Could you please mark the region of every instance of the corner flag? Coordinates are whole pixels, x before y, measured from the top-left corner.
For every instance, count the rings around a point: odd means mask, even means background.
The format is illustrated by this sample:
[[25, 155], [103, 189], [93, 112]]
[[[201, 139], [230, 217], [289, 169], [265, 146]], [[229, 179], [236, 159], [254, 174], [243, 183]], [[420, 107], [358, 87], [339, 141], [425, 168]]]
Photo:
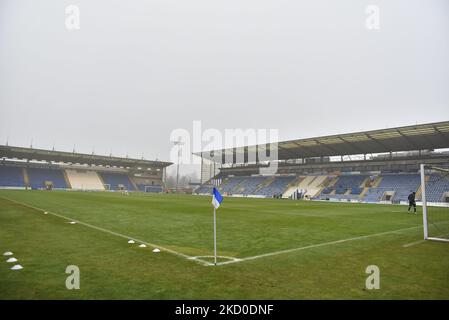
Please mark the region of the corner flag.
[[216, 210], [217, 209], [218, 209], [220, 205], [223, 200], [223, 198], [222, 196], [216, 188], [214, 186], [212, 193], [213, 197], [212, 198], [212, 204]]
[[214, 216], [214, 264], [217, 265], [217, 254], [216, 235], [216, 209], [219, 208], [219, 207], [223, 200], [223, 198], [222, 196], [216, 188], [214, 186], [212, 193], [212, 204], [214, 208], [214, 213], [213, 218]]

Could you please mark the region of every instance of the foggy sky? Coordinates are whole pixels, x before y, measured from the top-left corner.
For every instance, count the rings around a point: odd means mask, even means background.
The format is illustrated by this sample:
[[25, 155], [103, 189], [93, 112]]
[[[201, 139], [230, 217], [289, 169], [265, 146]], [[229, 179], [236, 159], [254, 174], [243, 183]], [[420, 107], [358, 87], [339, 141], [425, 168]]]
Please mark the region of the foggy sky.
[[[268, 128], [279, 129], [279, 138], [283, 140], [439, 121], [449, 120], [449, 0], [390, 0], [386, 1], [334, 0], [287, 1], [283, 0], [119, 0], [39, 0], [0, 0], [0, 143], [28, 147], [33, 140], [33, 147], [71, 151], [74, 145], [77, 152], [105, 154], [151, 159], [169, 160], [170, 134], [176, 127], [191, 130], [193, 120], [201, 120], [204, 128]], [[80, 30], [67, 30], [65, 26], [65, 7], [71, 3], [80, 7]], [[380, 9], [380, 30], [369, 31], [365, 26], [367, 4], [377, 5]]]

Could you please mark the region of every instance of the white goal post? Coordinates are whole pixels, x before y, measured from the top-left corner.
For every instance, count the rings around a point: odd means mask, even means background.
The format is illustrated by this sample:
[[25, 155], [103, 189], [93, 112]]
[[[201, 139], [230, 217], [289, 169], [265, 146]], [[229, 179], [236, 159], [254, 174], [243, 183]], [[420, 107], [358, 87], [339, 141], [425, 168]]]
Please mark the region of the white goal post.
[[[436, 184], [447, 183], [445, 179], [449, 180], [449, 170], [428, 165], [422, 164], [420, 165], [421, 185], [421, 193], [423, 216], [423, 223], [424, 239], [438, 241], [449, 242], [449, 207], [444, 205], [440, 206], [430, 206], [428, 205], [434, 201], [428, 201], [430, 196], [433, 189], [438, 189], [439, 185], [437, 187]], [[441, 198], [434, 203], [438, 205], [438, 201], [442, 202], [444, 195], [442, 193]]]

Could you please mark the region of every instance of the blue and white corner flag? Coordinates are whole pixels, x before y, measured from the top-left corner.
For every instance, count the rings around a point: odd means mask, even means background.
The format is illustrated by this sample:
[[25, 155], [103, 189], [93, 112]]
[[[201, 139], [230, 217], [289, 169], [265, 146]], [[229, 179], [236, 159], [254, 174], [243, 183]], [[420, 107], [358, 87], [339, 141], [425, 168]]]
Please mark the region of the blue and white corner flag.
[[217, 209], [218, 209], [223, 200], [223, 198], [222, 196], [216, 188], [214, 186], [212, 193], [212, 204], [216, 210]]
[[218, 209], [223, 200], [223, 197], [219, 192], [214, 186], [212, 193], [212, 204], [214, 208], [213, 212], [214, 224], [214, 265], [217, 265], [217, 244], [216, 225], [216, 209]]

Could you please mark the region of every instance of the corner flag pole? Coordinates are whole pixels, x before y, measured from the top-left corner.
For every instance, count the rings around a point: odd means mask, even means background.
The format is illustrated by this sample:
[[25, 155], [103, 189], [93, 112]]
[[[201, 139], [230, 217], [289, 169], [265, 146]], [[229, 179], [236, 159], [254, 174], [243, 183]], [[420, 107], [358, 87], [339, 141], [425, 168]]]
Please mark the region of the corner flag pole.
[[217, 255], [216, 238], [216, 209], [214, 206], [214, 264], [216, 267], [217, 263]]
[[214, 264], [216, 267], [217, 263], [217, 252], [216, 233], [216, 210], [220, 205], [220, 204], [223, 200], [223, 198], [217, 189], [214, 187], [212, 191], [212, 204], [214, 208], [214, 214], [213, 212], [214, 218]]

